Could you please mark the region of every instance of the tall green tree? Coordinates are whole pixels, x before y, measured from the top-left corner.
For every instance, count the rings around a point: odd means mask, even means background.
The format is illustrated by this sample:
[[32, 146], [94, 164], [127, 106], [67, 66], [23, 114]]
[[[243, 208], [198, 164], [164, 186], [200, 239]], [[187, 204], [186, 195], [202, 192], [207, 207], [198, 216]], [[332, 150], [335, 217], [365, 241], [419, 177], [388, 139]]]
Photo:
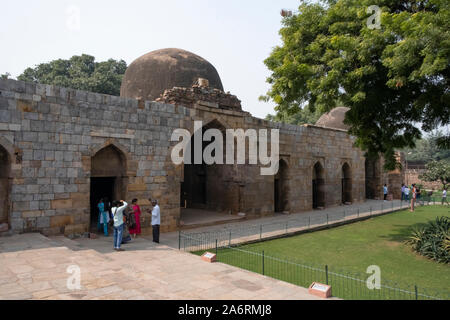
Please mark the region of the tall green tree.
[[96, 62], [94, 57], [89, 55], [84, 54], [80, 56], [74, 56], [68, 60], [59, 59], [46, 63], [39, 64], [34, 68], [27, 68], [18, 78], [18, 80], [38, 83], [55, 85], [75, 89], [113, 95], [120, 95], [120, 88], [123, 76], [127, 68], [126, 62], [122, 60], [119, 61], [112, 59], [102, 62]]
[[419, 178], [425, 181], [432, 182], [441, 182], [445, 190], [449, 182], [450, 184], [450, 161], [433, 161], [427, 164], [426, 170]]
[[[267, 80], [271, 85], [266, 97], [277, 103], [276, 111], [280, 114], [295, 114], [299, 112], [299, 106], [307, 104], [312, 111], [327, 112], [341, 103], [350, 108], [345, 121], [350, 127], [350, 133], [358, 138], [356, 144], [371, 156], [381, 153], [386, 157], [386, 169], [392, 169], [397, 165], [394, 154], [395, 150], [407, 147], [414, 148], [416, 140], [421, 138], [420, 125], [426, 133], [450, 123], [449, 75], [450, 69], [450, 0], [329, 0], [316, 3], [301, 3], [297, 14], [283, 18], [281, 33], [282, 45], [275, 48], [265, 63], [272, 73]], [[446, 135], [438, 140], [438, 146], [450, 148], [450, 136]], [[376, 26], [377, 11], [367, 10], [373, 5], [378, 5], [381, 25]]]
[[321, 114], [317, 112], [311, 112], [308, 107], [305, 107], [300, 110], [294, 114], [290, 114], [286, 112], [279, 112], [275, 115], [271, 115], [269, 114], [266, 118], [266, 120], [277, 122], [281, 122], [296, 125], [311, 124], [315, 124], [319, 118], [320, 118]]
[[418, 161], [426, 163], [433, 161], [447, 160], [450, 161], [450, 149], [442, 149], [438, 147], [438, 142], [444, 135], [441, 131], [437, 131], [430, 134], [429, 136], [417, 141], [416, 144], [416, 148], [407, 148], [402, 150], [406, 155], [406, 160], [411, 161]]

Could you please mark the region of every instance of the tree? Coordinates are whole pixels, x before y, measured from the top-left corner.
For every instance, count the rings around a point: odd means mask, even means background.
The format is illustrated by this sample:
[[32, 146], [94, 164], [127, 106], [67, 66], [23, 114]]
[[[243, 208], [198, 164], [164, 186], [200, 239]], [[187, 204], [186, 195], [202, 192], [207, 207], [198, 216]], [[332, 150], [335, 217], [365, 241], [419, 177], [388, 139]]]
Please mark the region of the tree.
[[[330, 0], [317, 3], [302, 3], [299, 7], [299, 13], [283, 19], [281, 33], [282, 45], [275, 48], [265, 62], [272, 75], [266, 80], [272, 86], [264, 99], [271, 99], [277, 104], [276, 111], [280, 114], [297, 114], [301, 106], [307, 104], [312, 111], [327, 112], [341, 103], [350, 108], [345, 121], [350, 127], [349, 133], [357, 137], [356, 144], [371, 156], [383, 154], [386, 160], [386, 169], [394, 169], [396, 165], [395, 150], [407, 147], [414, 148], [416, 140], [421, 138], [420, 125], [426, 133], [450, 123], [449, 83], [450, 62], [450, 2], [446, 0]], [[371, 23], [373, 12], [367, 9], [373, 5], [378, 5], [381, 11], [381, 25], [379, 29]], [[438, 139], [439, 147], [450, 147], [450, 134]]]
[[433, 161], [428, 163], [426, 167], [426, 171], [418, 178], [428, 182], [433, 182], [440, 181], [443, 185], [444, 189], [446, 189], [447, 184], [450, 183], [450, 161]]
[[406, 161], [418, 161], [426, 163], [433, 161], [448, 160], [450, 161], [450, 149], [442, 149], [438, 148], [437, 141], [445, 135], [440, 131], [437, 131], [432, 133], [427, 137], [420, 140], [416, 141], [416, 149], [407, 148], [402, 150], [406, 155]]
[[27, 68], [18, 78], [18, 80], [59, 86], [69, 88], [113, 95], [120, 95], [120, 88], [123, 76], [127, 68], [126, 62], [122, 60], [118, 61], [112, 59], [102, 62], [95, 62], [95, 57], [84, 54], [80, 56], [74, 56], [68, 60], [59, 59], [46, 63], [39, 64], [34, 68]]
[[285, 112], [279, 112], [275, 115], [268, 115], [265, 120], [276, 122], [281, 122], [289, 124], [297, 125], [310, 124], [315, 124], [319, 118], [321, 114], [317, 112], [312, 112], [306, 107], [294, 114], [289, 114]]
[[11, 75], [9, 72], [4, 73], [6, 74], [1, 74], [0, 77], [0, 79], [5, 80], [9, 79]]

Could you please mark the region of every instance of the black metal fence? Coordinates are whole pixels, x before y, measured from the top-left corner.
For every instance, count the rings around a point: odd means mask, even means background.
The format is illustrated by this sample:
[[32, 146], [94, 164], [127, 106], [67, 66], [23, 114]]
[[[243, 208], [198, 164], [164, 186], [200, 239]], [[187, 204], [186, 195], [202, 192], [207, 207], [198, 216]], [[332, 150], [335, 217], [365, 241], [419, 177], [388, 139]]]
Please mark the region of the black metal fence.
[[218, 262], [223, 263], [237, 267], [307, 288], [314, 282], [324, 283], [332, 286], [332, 293], [335, 297], [352, 300], [450, 300], [450, 294], [448, 289], [441, 291], [422, 288], [412, 285], [402, 285], [383, 279], [378, 289], [371, 280], [368, 285], [369, 274], [359, 274], [347, 272], [326, 265], [319, 266], [281, 257], [268, 256], [264, 251], [259, 252], [247, 250], [226, 244], [220, 244], [219, 240], [214, 241], [214, 246], [211, 247], [211, 242], [206, 238], [194, 238], [184, 233], [180, 234], [180, 248], [198, 255], [201, 255], [207, 251], [216, 253]]
[[[192, 238], [199, 239], [198, 243], [209, 248], [214, 247], [217, 239], [219, 247], [230, 246], [247, 242], [259, 241], [277, 237], [291, 235], [305, 231], [329, 227], [341, 224], [354, 222], [372, 217], [389, 213], [399, 210], [408, 208], [411, 204], [408, 202], [392, 201], [357, 207], [350, 207], [344, 206], [338, 211], [331, 213], [316, 211], [314, 215], [284, 219], [280, 217], [279, 221], [257, 224], [240, 224], [232, 226], [226, 226], [213, 231], [203, 232], [181, 232], [181, 235], [185, 234]], [[433, 199], [421, 199], [421, 205], [428, 205], [433, 204]], [[180, 242], [179, 247], [187, 250], [194, 251], [205, 249], [206, 248], [188, 248], [182, 247]]]
[[[401, 202], [398, 206], [392, 202], [358, 208], [350, 207], [343, 208], [342, 212], [326, 213], [317, 212], [314, 216], [289, 219], [281, 222], [230, 227], [226, 227], [218, 231], [197, 233], [179, 232], [179, 249], [185, 251], [200, 255], [207, 251], [216, 252], [218, 261], [224, 263], [304, 287], [308, 287], [314, 282], [324, 283], [332, 286], [333, 296], [345, 299], [360, 300], [450, 300], [450, 292], [448, 288], [437, 290], [422, 288], [412, 284], [398, 284], [384, 279], [379, 288], [370, 289], [366, 281], [370, 275], [350, 273], [327, 266], [319, 266], [281, 257], [268, 256], [263, 252], [256, 252], [238, 247], [243, 243], [263, 241], [272, 238], [280, 237], [318, 228], [329, 227], [343, 223], [348, 223], [404, 209], [409, 207], [409, 202]], [[425, 197], [420, 200], [422, 205], [428, 205], [440, 202], [431, 197]]]

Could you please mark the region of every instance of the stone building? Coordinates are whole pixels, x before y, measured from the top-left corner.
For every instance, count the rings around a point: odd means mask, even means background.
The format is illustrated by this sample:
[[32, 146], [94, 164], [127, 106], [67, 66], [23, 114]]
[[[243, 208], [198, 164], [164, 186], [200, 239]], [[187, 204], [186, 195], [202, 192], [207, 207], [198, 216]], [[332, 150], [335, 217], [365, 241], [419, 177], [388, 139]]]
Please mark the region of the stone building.
[[[28, 83], [12, 80], [0, 80], [0, 224], [6, 233], [40, 232], [47, 235], [62, 234], [68, 235], [88, 232], [96, 227], [96, 203], [100, 197], [128, 200], [138, 198], [145, 212], [150, 197], [158, 199], [162, 210], [162, 232], [177, 230], [184, 208], [235, 214], [244, 213], [250, 218], [270, 215], [277, 211], [294, 213], [323, 207], [362, 202], [367, 198], [381, 198], [383, 183], [400, 183], [403, 172], [385, 173], [382, 169], [382, 160], [366, 160], [363, 152], [354, 146], [354, 140], [343, 126], [344, 108], [340, 108], [323, 117], [316, 125], [297, 126], [270, 122], [253, 117], [243, 110], [237, 97], [225, 92], [216, 69], [204, 59], [183, 50], [167, 49], [147, 54], [131, 64], [124, 78], [120, 97], [99, 94], [41, 84]], [[171, 142], [171, 134], [180, 127], [194, 134], [194, 121], [202, 121], [205, 129], [209, 129], [280, 129], [280, 149], [279, 172], [274, 176], [260, 175], [261, 164], [227, 165], [186, 164], [176, 165], [171, 161], [171, 151], [178, 142]], [[146, 231], [150, 225], [150, 216], [143, 214], [143, 227]]]

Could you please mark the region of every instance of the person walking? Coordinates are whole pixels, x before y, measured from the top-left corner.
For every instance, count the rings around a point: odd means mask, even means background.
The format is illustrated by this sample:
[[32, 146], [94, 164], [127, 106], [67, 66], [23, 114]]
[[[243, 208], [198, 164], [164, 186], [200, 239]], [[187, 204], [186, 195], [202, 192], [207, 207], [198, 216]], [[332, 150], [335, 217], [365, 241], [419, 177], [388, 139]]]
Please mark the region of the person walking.
[[113, 204], [112, 212], [114, 219], [114, 250], [119, 251], [123, 251], [125, 250], [121, 248], [124, 226], [124, 218], [123, 213], [125, 209], [126, 209], [128, 205], [125, 201], [121, 200], [122, 201], [115, 201]]
[[151, 211], [152, 217], [152, 224], [153, 238], [153, 242], [158, 243], [160, 242], [159, 237], [160, 239], [160, 225], [161, 223], [160, 208], [157, 200], [151, 200], [151, 201], [153, 208]]
[[103, 199], [105, 212], [109, 215], [110, 221], [113, 220], [113, 217], [111, 209], [112, 209], [112, 204], [109, 200], [108, 197], [106, 197]]
[[385, 184], [383, 188], [384, 198], [384, 202], [388, 201], [387, 200], [388, 190], [387, 184]]
[[410, 190], [408, 186], [405, 186], [404, 192], [404, 196], [406, 203], [407, 201], [408, 203], [409, 199]]
[[141, 211], [140, 207], [138, 204], [138, 199], [133, 199], [132, 204], [132, 208], [134, 216], [135, 222], [135, 228], [131, 228], [130, 230], [130, 234], [134, 237], [132, 238], [136, 238], [137, 235], [141, 235], [141, 225], [140, 221]]
[[446, 187], [443, 191], [442, 200], [442, 205], [444, 205], [444, 201], [446, 205], [448, 205], [447, 198], [447, 190]]
[[126, 244], [132, 241], [132, 238], [129, 230], [136, 227], [135, 226], [135, 222], [133, 212], [133, 210], [129, 207], [124, 210], [124, 226], [123, 231], [122, 244]]
[[412, 192], [411, 190], [412, 195], [411, 200], [411, 207], [410, 212], [414, 212], [415, 208], [416, 194], [416, 187], [414, 183], [412, 186]]
[[102, 199], [101, 198], [98, 204], [98, 205], [100, 220], [99, 222], [101, 227], [102, 225], [103, 227], [104, 236], [107, 237], [109, 236], [108, 231], [108, 225], [110, 220], [109, 213], [105, 211], [105, 207], [104, 200]]

